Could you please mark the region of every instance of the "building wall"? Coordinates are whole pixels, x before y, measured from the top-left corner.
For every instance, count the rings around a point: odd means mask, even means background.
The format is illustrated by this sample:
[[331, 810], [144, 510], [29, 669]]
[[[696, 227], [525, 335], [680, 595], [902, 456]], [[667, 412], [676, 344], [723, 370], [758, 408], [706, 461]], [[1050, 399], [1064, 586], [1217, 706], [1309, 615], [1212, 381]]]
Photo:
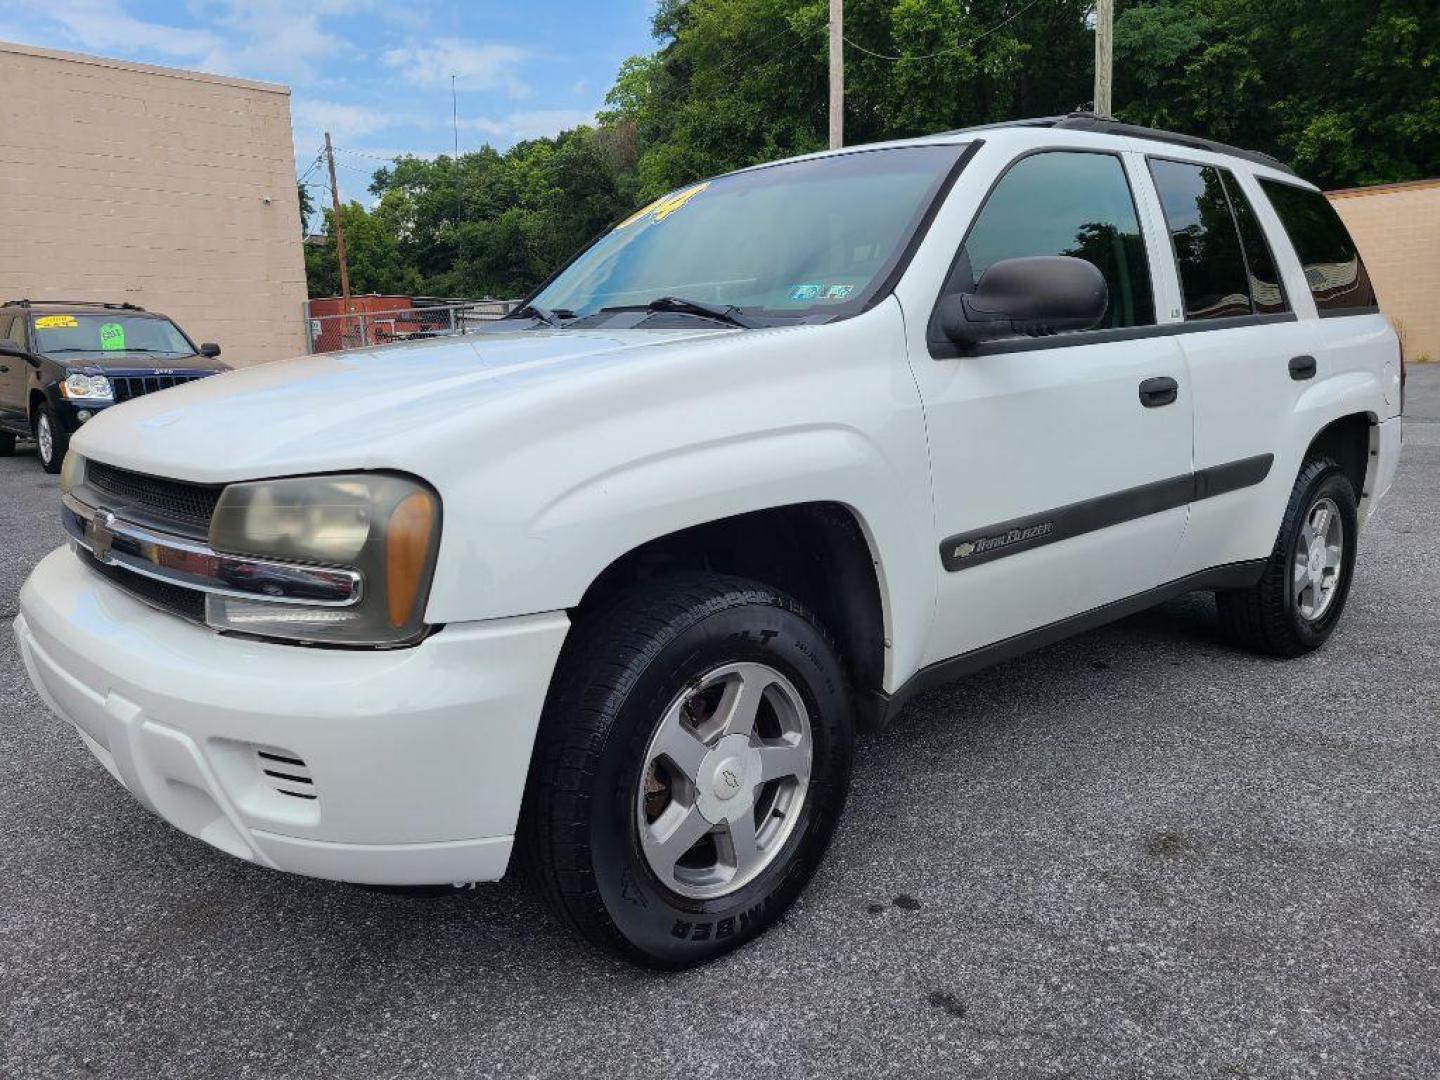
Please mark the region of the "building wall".
[[0, 43], [0, 298], [123, 300], [171, 315], [196, 341], [218, 341], [226, 360], [237, 365], [280, 359], [306, 351], [301, 308], [306, 295], [287, 87]]
[[1355, 240], [1376, 289], [1381, 307], [1399, 331], [1406, 360], [1440, 360], [1440, 178], [1425, 181], [1342, 190], [1326, 193]]

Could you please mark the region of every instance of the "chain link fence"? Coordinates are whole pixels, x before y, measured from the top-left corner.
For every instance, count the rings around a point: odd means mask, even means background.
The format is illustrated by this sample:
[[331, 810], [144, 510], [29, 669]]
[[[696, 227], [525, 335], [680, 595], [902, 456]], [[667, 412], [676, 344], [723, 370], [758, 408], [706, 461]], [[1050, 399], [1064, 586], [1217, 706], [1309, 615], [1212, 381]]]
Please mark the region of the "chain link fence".
[[317, 353], [406, 341], [462, 335], [473, 331], [478, 325], [502, 318], [520, 303], [514, 300], [454, 301], [439, 303], [421, 302], [412, 306], [389, 307], [370, 305], [370, 297], [352, 300], [350, 313], [337, 313], [338, 302], [332, 300], [306, 301], [305, 312], [308, 352]]

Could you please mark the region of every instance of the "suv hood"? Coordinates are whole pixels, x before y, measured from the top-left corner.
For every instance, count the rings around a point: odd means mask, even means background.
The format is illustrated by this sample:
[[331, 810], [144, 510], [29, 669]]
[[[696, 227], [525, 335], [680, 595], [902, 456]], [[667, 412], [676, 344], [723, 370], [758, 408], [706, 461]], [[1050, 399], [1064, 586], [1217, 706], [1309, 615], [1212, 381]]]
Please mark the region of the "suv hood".
[[134, 400], [99, 413], [78, 432], [71, 444], [80, 453], [123, 468], [194, 482], [220, 482], [317, 471], [401, 467], [426, 430], [440, 424], [473, 423], [475, 411], [503, 404], [505, 398], [557, 378], [572, 378], [603, 367], [626, 364], [688, 338], [728, 336], [741, 331], [705, 326], [690, 330], [523, 330], [402, 344], [311, 356], [234, 370]]

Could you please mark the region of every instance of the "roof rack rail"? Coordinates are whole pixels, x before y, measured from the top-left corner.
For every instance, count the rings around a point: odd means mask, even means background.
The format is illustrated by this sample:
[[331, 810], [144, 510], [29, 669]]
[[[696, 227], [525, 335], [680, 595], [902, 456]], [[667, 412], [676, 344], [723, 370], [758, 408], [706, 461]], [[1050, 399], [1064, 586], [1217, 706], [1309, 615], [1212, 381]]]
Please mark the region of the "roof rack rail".
[[1145, 139], [1223, 154], [1270, 167], [1291, 175], [1296, 175], [1291, 167], [1271, 155], [1258, 151], [1248, 150], [1201, 137], [1125, 123], [1108, 116], [1086, 111], [1076, 111], [1065, 115], [989, 123], [948, 131], [943, 134], [963, 134], [1010, 128], [1051, 128], [1090, 131]]
[[1057, 120], [1053, 127], [1074, 130], [1086, 130], [1145, 139], [1223, 154], [1260, 164], [1294, 175], [1294, 170], [1282, 161], [1266, 153], [1242, 148], [1201, 137], [1125, 123], [1112, 117], [1079, 110]]
[[146, 312], [145, 308], [129, 302], [114, 303], [72, 299], [42, 299], [34, 300], [27, 298], [16, 300], [9, 300], [0, 305], [4, 307], [21, 306], [47, 305], [51, 304], [64, 306], [87, 307], [95, 307], [111, 310], [125, 310], [141, 312]]

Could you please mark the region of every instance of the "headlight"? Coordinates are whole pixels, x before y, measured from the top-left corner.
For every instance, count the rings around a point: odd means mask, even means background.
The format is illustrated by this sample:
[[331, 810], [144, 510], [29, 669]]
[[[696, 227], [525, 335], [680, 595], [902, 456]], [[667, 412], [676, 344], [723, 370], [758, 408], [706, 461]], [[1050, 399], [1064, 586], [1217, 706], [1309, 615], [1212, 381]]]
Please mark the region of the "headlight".
[[322, 606], [211, 594], [207, 596], [207, 622], [215, 628], [308, 641], [379, 645], [402, 643], [416, 639], [425, 631], [422, 620], [439, 542], [440, 506], [437, 494], [416, 480], [389, 474], [356, 474], [275, 480], [230, 485], [223, 491], [211, 520], [209, 543], [217, 552], [357, 570], [362, 578], [360, 601], [346, 606]]
[[69, 450], [64, 457], [60, 477], [60, 486], [62, 493], [67, 493], [83, 483], [85, 468], [85, 459], [73, 450]]
[[102, 375], [90, 375], [76, 373], [68, 376], [59, 385], [60, 393], [68, 399], [97, 400], [113, 401], [113, 390], [108, 378]]

